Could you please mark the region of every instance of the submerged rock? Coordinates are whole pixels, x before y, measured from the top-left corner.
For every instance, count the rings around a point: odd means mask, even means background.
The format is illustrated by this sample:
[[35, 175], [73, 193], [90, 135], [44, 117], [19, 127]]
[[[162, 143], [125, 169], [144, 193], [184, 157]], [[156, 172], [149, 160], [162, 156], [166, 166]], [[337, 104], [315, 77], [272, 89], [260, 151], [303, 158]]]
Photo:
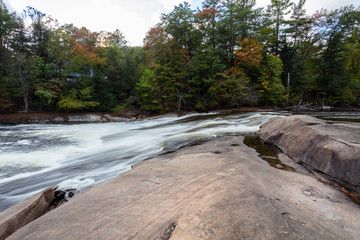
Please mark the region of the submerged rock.
[[281, 118], [275, 118], [261, 125], [260, 130], [260, 137], [267, 143], [274, 144], [290, 157], [299, 163], [304, 163], [319, 171], [337, 179], [341, 182], [352, 185], [358, 189], [360, 185], [360, 125], [340, 124], [328, 124], [321, 120], [308, 116], [298, 115]]

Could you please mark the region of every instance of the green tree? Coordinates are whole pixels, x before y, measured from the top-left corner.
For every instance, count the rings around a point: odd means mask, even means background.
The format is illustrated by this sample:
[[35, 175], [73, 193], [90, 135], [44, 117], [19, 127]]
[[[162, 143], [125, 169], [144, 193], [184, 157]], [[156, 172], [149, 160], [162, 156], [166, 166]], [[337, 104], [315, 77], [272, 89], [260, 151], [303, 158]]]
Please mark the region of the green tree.
[[220, 45], [225, 51], [225, 57], [224, 61], [227, 62], [228, 66], [232, 65], [235, 58], [235, 49], [237, 48], [239, 40], [242, 40], [246, 38], [256, 38], [260, 29], [261, 24], [259, 24], [258, 19], [261, 13], [261, 9], [254, 9], [256, 0], [227, 0], [223, 2], [221, 14], [222, 18], [219, 24], [219, 39]]
[[150, 69], [146, 69], [136, 85], [137, 102], [140, 107], [140, 110], [150, 113], [155, 112], [159, 112], [162, 110], [161, 101], [161, 96], [158, 85], [156, 81], [154, 72]]
[[110, 32], [101, 32], [100, 34], [102, 38], [103, 44], [106, 47], [112, 47], [117, 46], [121, 48], [126, 46], [127, 42], [124, 35], [123, 34], [119, 29], [114, 30], [116, 31]]
[[257, 99], [257, 94], [251, 86], [249, 79], [242, 70], [236, 67], [234, 67], [221, 74], [218, 74], [217, 80], [209, 89], [207, 94], [211, 96], [211, 107], [239, 107], [256, 103]]
[[158, 27], [150, 29], [145, 40], [148, 64], [154, 72], [156, 82], [161, 93], [161, 102], [162, 110], [164, 111], [180, 109], [184, 102], [190, 97], [189, 93], [190, 67], [191, 57], [188, 49], [183, 46], [179, 46], [179, 43], [177, 39], [172, 39], [168, 38], [164, 28]]
[[70, 94], [62, 99], [57, 103], [59, 110], [62, 110], [68, 112], [73, 112], [87, 110], [94, 110], [99, 104], [99, 103], [95, 101], [90, 101], [93, 97], [93, 91], [92, 87], [88, 87], [78, 90], [74, 88], [70, 90]]
[[26, 17], [27, 15], [31, 20], [31, 24], [30, 28], [31, 34], [32, 49], [34, 54], [48, 61], [50, 60], [49, 57], [49, 44], [51, 32], [51, 30], [49, 26], [53, 20], [45, 14], [36, 9], [32, 7], [28, 6], [26, 10], [24, 12]]
[[309, 96], [310, 90], [310, 80], [308, 76], [309, 69], [308, 68], [306, 59], [308, 49], [313, 48], [313, 43], [305, 38], [310, 35], [310, 29], [311, 19], [306, 16], [306, 11], [304, 7], [306, 0], [299, 0], [298, 4], [292, 4], [292, 12], [288, 26], [284, 31], [287, 36], [283, 43], [280, 53], [280, 57], [284, 65], [284, 73], [282, 77], [284, 85], [287, 84], [288, 77], [290, 76], [290, 84], [289, 89], [291, 93], [290, 97], [294, 99], [297, 105], [299, 100]]
[[121, 48], [118, 45], [106, 47], [103, 52], [103, 56], [106, 60], [106, 64], [102, 68], [102, 76], [95, 80], [95, 90], [98, 94], [98, 98], [102, 106], [106, 105], [108, 110], [117, 104], [121, 104], [134, 93], [137, 81], [141, 76], [144, 63], [143, 56], [143, 48], [134, 47], [123, 47]]
[[253, 82], [257, 80], [256, 78], [263, 59], [263, 47], [258, 41], [245, 38], [241, 41], [239, 41], [239, 49], [236, 53], [236, 57], [234, 62], [234, 66], [224, 72], [218, 75], [217, 81], [209, 88], [209, 94], [211, 95], [213, 104], [218, 107], [238, 107], [246, 105], [253, 105], [257, 103], [259, 97], [255, 90]]
[[31, 91], [33, 87], [33, 81], [34, 77], [33, 70], [35, 66], [35, 59], [26, 55], [22, 53], [17, 53], [12, 57], [10, 66], [11, 70], [10, 78], [14, 85], [18, 86], [18, 91], [20, 95], [23, 99], [24, 105], [24, 111], [25, 113], [29, 112], [29, 98]]
[[[164, 30], [166, 33], [171, 35], [173, 40], [175, 41], [179, 48], [186, 48], [190, 55], [191, 55], [196, 51], [201, 41], [199, 35], [199, 31], [194, 27], [195, 21], [195, 16], [194, 12], [191, 8], [190, 4], [186, 2], [178, 4], [180, 5], [175, 6], [173, 11], [168, 14], [162, 15], [162, 26], [164, 26]], [[160, 30], [160, 28], [157, 29]]]
[[1, 25], [0, 32], [0, 46], [2, 51], [7, 48], [7, 47], [10, 43], [12, 37], [14, 33], [20, 26], [19, 22], [17, 21], [15, 13], [10, 13], [2, 0], [0, 0], [0, 21]]
[[298, 44], [298, 40], [301, 35], [305, 33], [301, 32], [302, 29], [303, 31], [303, 26], [310, 23], [310, 21], [306, 16], [306, 11], [304, 7], [306, 0], [299, 0], [298, 4], [293, 4], [292, 7], [292, 14], [290, 18], [291, 19], [289, 23], [290, 27], [285, 32], [290, 33], [293, 40], [293, 47], [297, 48]]
[[285, 94], [285, 89], [283, 85], [281, 80], [281, 76], [283, 69], [282, 70], [283, 65], [280, 58], [270, 54], [264, 60], [264, 61], [260, 67], [260, 77], [258, 78], [258, 82], [260, 85], [259, 91], [258, 91], [261, 95], [261, 103], [265, 105], [270, 105], [283, 106], [286, 99]]
[[[345, 67], [350, 77], [350, 83], [346, 91], [350, 91], [352, 93], [353, 99], [358, 98], [355, 100], [359, 105], [360, 101], [360, 26], [359, 22], [355, 22], [353, 26], [356, 28], [350, 31], [351, 36], [347, 39], [345, 48], [346, 48], [345, 52], [345, 56], [347, 56], [347, 59]], [[358, 11], [356, 12], [357, 16], [360, 12]], [[344, 94], [347, 95], [349, 94]]]
[[34, 84], [34, 93], [37, 98], [34, 101], [39, 107], [40, 110], [56, 110], [56, 104], [58, 100], [62, 97], [62, 92], [63, 82], [57, 78], [57, 68], [53, 64], [45, 63], [43, 59], [37, 56], [37, 60], [34, 67], [32, 71], [34, 75], [33, 86]]
[[190, 59], [189, 52], [184, 48], [181, 49], [177, 48], [175, 43], [169, 42], [165, 48], [162, 48], [160, 55], [162, 60], [157, 64], [153, 65], [156, 81], [158, 82], [162, 96], [162, 105], [165, 111], [173, 110], [177, 109], [180, 110], [182, 103], [186, 99], [189, 89], [188, 83], [190, 70]]
[[271, 29], [274, 24], [273, 30], [274, 28], [274, 30], [270, 39], [271, 47], [272, 48], [275, 55], [278, 55], [279, 51], [279, 48], [282, 26], [285, 22], [286, 24], [285, 16], [289, 14], [292, 11], [288, 9], [294, 4], [288, 0], [271, 0], [271, 4], [268, 6], [267, 13], [267, 17], [269, 18], [269, 22]]
[[71, 39], [70, 35], [65, 32], [62, 28], [58, 28], [51, 32], [51, 34], [49, 40], [49, 56], [51, 60], [52, 65], [53, 64], [57, 71], [59, 79], [60, 78], [65, 78], [65, 74], [66, 75], [70, 73], [70, 65], [72, 58], [72, 53], [73, 47], [72, 49]]
[[315, 89], [317, 97], [321, 99], [321, 104], [325, 104], [327, 102], [331, 104], [336, 101], [346, 102], [350, 103], [355, 101], [355, 97], [352, 95], [350, 75], [346, 68], [346, 64], [350, 56], [346, 55], [347, 51], [347, 41], [351, 40], [352, 33], [356, 30], [359, 23], [359, 12], [352, 6], [348, 6], [329, 12], [325, 12], [319, 19], [317, 23], [317, 32], [319, 37], [320, 53], [315, 62], [316, 66], [315, 70], [317, 70], [319, 74], [316, 76]]
[[207, 45], [206, 48], [210, 47], [214, 49], [218, 46], [219, 39], [218, 30], [218, 23], [220, 19], [221, 15], [220, 13], [221, 1], [219, 0], [205, 0], [202, 5], [203, 9], [199, 12], [197, 13], [198, 21], [200, 24], [200, 29], [202, 33], [203, 39], [202, 41]]
[[190, 78], [188, 82], [190, 86], [189, 94], [193, 97], [193, 105], [195, 105], [198, 110], [207, 110], [207, 108], [213, 108], [213, 104], [211, 100], [211, 94], [209, 95], [208, 91], [213, 85], [216, 81], [217, 76], [219, 73], [223, 73], [226, 69], [226, 65], [222, 62], [220, 57], [216, 49], [210, 47], [202, 51], [197, 53], [192, 59], [190, 63], [191, 74]]
[[21, 24], [15, 14], [16, 13], [10, 13], [5, 5], [2, 0], [0, 0], [0, 112], [5, 111], [9, 111], [14, 104], [12, 90], [11, 92], [12, 86], [9, 76], [11, 72], [10, 62], [11, 60], [14, 43], [17, 33], [21, 28]]

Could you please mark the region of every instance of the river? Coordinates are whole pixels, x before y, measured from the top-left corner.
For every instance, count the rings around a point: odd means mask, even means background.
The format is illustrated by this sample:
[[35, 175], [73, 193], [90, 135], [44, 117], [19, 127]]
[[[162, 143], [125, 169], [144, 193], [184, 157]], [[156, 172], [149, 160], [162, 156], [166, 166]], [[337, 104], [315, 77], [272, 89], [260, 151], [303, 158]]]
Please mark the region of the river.
[[[131, 122], [123, 122], [80, 124], [54, 124], [10, 125], [0, 125], [0, 211], [4, 210], [10, 206], [50, 186], [58, 185], [61, 190], [74, 189], [80, 191], [109, 180], [131, 169], [131, 165], [152, 157], [169, 152], [173, 152], [183, 147], [201, 143], [223, 135], [246, 135], [255, 133], [261, 124], [273, 117], [291, 115], [286, 112], [247, 112], [227, 114], [214, 113], [208, 114], [194, 114], [181, 117], [167, 117], [156, 119]], [[331, 122], [338, 121], [347, 121], [358, 122], [360, 118], [357, 113], [316, 113], [315, 116], [323, 118]]]

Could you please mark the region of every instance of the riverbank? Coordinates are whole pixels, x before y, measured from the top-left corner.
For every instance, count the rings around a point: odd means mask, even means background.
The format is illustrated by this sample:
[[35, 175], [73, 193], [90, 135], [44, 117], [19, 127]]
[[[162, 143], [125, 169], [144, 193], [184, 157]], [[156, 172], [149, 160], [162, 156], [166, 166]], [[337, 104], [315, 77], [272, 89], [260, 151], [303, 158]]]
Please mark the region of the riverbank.
[[[135, 165], [132, 170], [110, 181], [75, 195], [73, 199], [15, 232], [7, 239], [356, 239], [360, 234], [360, 208], [341, 192], [319, 181], [309, 172], [298, 164], [295, 171], [286, 171], [272, 167], [258, 156], [255, 150], [244, 145], [242, 136], [227, 136], [210, 141], [204, 144], [185, 148], [174, 153], [161, 156]], [[293, 161], [287, 158], [284, 163]]]
[[5, 124], [35, 124], [60, 123], [58, 124], [65, 123], [81, 123], [104, 122], [118, 122], [135, 120], [135, 117], [119, 117], [115, 115], [108, 113], [16, 113], [12, 114], [0, 114], [0, 123]]
[[[109, 122], [125, 122], [146, 119], [154, 119], [163, 117], [167, 117], [182, 116], [198, 112], [184, 111], [179, 111], [158, 115], [141, 115], [140, 113], [130, 112], [125, 113], [119, 116], [112, 113], [102, 113], [98, 112], [92, 113], [83, 112], [79, 113], [59, 113], [55, 112], [43, 113], [22, 113], [4, 114], [0, 114], [0, 124], [45, 124], [52, 123], [50, 124], [73, 123], [86, 123]], [[234, 113], [241, 112], [272, 111], [274, 110], [269, 108], [251, 107], [243, 107], [245, 108], [221, 109], [212, 112], [221, 113], [228, 113], [232, 112]]]

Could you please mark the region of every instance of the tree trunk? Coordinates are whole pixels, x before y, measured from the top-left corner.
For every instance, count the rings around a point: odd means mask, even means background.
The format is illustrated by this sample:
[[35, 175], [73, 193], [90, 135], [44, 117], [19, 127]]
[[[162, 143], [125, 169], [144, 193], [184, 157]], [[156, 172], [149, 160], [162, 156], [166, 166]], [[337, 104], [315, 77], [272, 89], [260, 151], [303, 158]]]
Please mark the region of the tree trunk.
[[280, 21], [279, 19], [276, 25], [276, 39], [275, 48], [275, 52], [276, 56], [278, 55], [279, 41], [279, 31], [280, 25]]
[[24, 112], [27, 113], [29, 112], [29, 107], [28, 96], [26, 95], [25, 94], [23, 98], [24, 100]]

